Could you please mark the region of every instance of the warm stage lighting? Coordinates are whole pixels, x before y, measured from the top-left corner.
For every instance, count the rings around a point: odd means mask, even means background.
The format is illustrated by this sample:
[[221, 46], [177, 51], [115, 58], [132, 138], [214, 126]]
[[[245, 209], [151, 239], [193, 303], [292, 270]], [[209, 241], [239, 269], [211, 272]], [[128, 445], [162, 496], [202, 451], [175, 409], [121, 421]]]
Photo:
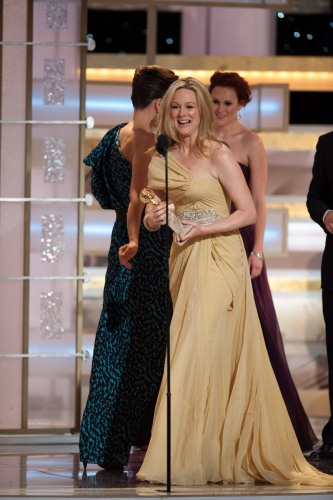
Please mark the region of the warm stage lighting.
[[[308, 90], [325, 91], [332, 91], [333, 85], [333, 72], [323, 71], [252, 71], [241, 70], [237, 68], [228, 68], [228, 71], [235, 71], [239, 73], [248, 81], [250, 85], [265, 84], [288, 84], [291, 91], [304, 91]], [[86, 73], [87, 82], [102, 83], [131, 83], [135, 69], [87, 68]], [[209, 70], [201, 70], [193, 69], [180, 70], [176, 68], [171, 68], [181, 77], [191, 76], [201, 80], [204, 84], [209, 84], [210, 77], [216, 68]]]

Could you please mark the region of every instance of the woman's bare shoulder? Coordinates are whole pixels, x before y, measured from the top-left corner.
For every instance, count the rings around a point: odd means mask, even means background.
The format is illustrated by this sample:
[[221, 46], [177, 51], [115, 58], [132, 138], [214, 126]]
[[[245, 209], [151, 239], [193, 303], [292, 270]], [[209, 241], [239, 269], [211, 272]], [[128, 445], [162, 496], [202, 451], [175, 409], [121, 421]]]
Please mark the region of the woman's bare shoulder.
[[211, 147], [212, 157], [215, 158], [219, 159], [228, 158], [233, 155], [232, 154], [231, 150], [227, 144], [223, 142], [219, 141], [220, 142], [211, 141]]
[[222, 143], [216, 146], [212, 145], [211, 163], [212, 167], [215, 172], [214, 177], [220, 177], [221, 173], [227, 169], [231, 167], [232, 169], [236, 165], [238, 165], [232, 152], [230, 148], [226, 144]]
[[245, 143], [246, 144], [250, 147], [254, 147], [263, 146], [263, 142], [260, 136], [255, 132], [249, 129], [246, 129], [246, 133], [244, 133], [243, 139]]

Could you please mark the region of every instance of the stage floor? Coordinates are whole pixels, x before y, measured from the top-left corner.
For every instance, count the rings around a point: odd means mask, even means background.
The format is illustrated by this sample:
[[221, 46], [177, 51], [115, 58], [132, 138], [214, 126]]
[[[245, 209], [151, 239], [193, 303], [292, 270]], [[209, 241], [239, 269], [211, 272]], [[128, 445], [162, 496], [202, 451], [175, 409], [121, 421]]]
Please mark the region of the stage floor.
[[[77, 444], [51, 444], [27, 445], [0, 445], [0, 498], [15, 499], [23, 498], [36, 499], [49, 499], [80, 498], [89, 499], [108, 498], [117, 499], [146, 497], [156, 499], [168, 496], [176, 497], [199, 498], [220, 497], [224, 500], [243, 497], [249, 500], [253, 500], [259, 495], [261, 500], [274, 498], [295, 500], [295, 496], [309, 500], [333, 500], [333, 488], [329, 490], [313, 487], [290, 487], [274, 486], [266, 484], [244, 485], [234, 485], [212, 484], [201, 487], [171, 487], [171, 491], [167, 492], [165, 486], [151, 485], [145, 482], [136, 481], [136, 473], [141, 464], [144, 454], [144, 450], [137, 448], [133, 448], [128, 466], [125, 471], [106, 471], [101, 469], [96, 465], [89, 465], [85, 474], [79, 461], [78, 448]], [[322, 471], [333, 475], [333, 461], [317, 464], [317, 467]]]

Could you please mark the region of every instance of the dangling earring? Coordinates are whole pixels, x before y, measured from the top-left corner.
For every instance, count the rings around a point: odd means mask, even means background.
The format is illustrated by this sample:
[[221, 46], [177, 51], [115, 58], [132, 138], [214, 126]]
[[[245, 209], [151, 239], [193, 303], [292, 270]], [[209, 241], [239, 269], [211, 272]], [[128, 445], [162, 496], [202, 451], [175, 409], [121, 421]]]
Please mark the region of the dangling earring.
[[237, 120], [240, 120], [241, 119], [241, 115], [240, 110], [237, 110]]
[[161, 99], [156, 99], [155, 106], [155, 111], [156, 113], [153, 119], [150, 121], [149, 126], [151, 131], [155, 131], [153, 130], [157, 128], [159, 117], [159, 105], [157, 101], [161, 101]]
[[155, 129], [157, 125], [157, 115], [155, 115], [155, 117], [150, 121], [149, 126], [149, 127], [151, 131]]

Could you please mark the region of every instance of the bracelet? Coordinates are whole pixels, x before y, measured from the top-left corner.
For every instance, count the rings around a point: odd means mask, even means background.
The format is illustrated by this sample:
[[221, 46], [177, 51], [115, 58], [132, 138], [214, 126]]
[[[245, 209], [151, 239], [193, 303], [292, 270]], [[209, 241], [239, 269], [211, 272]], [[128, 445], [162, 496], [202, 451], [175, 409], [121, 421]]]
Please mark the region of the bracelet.
[[143, 223], [145, 227], [149, 232], [154, 232], [156, 231], [161, 227], [159, 226], [155, 228], [153, 228], [149, 225], [148, 221], [149, 213], [144, 216]]
[[264, 260], [264, 255], [256, 252], [255, 251], [251, 251], [250, 254], [250, 255], [254, 255], [255, 256], [260, 260]]

